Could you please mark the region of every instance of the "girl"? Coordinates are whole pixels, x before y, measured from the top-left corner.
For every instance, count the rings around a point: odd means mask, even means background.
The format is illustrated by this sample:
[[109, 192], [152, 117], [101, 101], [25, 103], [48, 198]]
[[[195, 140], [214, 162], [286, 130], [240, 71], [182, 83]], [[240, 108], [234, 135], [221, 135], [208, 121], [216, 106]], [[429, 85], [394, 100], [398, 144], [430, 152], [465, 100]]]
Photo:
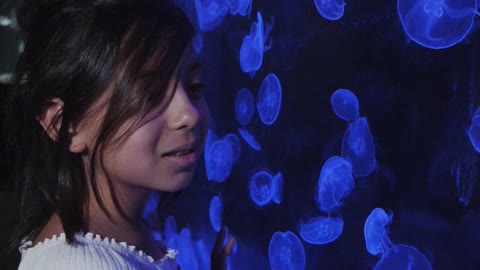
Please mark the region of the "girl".
[[[148, 226], [142, 222], [143, 209], [150, 194], [156, 191], [174, 193], [188, 186], [202, 152], [209, 121], [209, 112], [202, 93], [203, 88], [200, 65], [192, 48], [193, 27], [185, 16], [177, 7], [165, 0], [25, 0], [19, 4], [17, 11], [18, 21], [25, 35], [25, 49], [18, 62], [15, 85], [6, 105], [6, 119], [10, 142], [16, 155], [14, 172], [19, 194], [20, 220], [13, 243], [19, 245], [22, 257], [19, 269], [176, 269], [175, 251], [152, 239]], [[211, 256], [212, 269], [226, 269], [226, 258], [235, 243], [231, 237], [223, 247], [227, 230], [223, 229], [217, 237]]]

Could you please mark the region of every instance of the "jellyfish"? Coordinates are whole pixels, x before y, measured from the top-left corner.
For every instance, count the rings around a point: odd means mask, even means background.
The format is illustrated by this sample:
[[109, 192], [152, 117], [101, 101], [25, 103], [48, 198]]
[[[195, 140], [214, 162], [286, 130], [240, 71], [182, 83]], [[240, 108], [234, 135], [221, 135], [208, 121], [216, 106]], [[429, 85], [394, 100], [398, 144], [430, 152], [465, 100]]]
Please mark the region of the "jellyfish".
[[264, 25], [263, 19], [260, 13], [261, 12], [257, 12], [257, 22], [253, 22], [251, 26], [249, 35], [245, 36], [242, 42], [239, 55], [240, 61], [240, 65], [243, 72], [248, 73], [253, 77], [256, 71], [261, 67], [263, 60], [263, 53], [271, 48], [271, 44], [267, 44], [267, 40], [269, 40], [269, 33], [273, 26], [273, 16], [271, 22]]
[[210, 264], [211, 266], [210, 259], [210, 250], [208, 249], [206, 244], [204, 240], [199, 240], [194, 242], [195, 259], [196, 257], [199, 265], [199, 269], [210, 269]]
[[338, 156], [332, 156], [323, 165], [318, 181], [318, 187], [316, 201], [320, 210], [328, 213], [342, 205], [341, 200], [353, 190], [354, 186], [354, 179], [352, 173], [352, 167], [350, 163], [344, 159]]
[[463, 151], [460, 158], [452, 164], [451, 170], [451, 174], [455, 176], [456, 181], [457, 192], [460, 202], [466, 206], [469, 205], [473, 190], [478, 179], [479, 168], [478, 167], [478, 157], [477, 152], [472, 149], [467, 150]]
[[[205, 164], [208, 164], [210, 163], [210, 159], [209, 152], [211, 146], [217, 139], [217, 137], [215, 133], [210, 129], [209, 129], [206, 137], [204, 149], [204, 158]], [[207, 165], [205, 165], [207, 179], [212, 179], [211, 173]]]
[[160, 196], [159, 192], [152, 192], [149, 197], [146, 204], [142, 214], [142, 216], [144, 219], [153, 214], [155, 214], [157, 207], [159, 203]]
[[255, 137], [246, 129], [242, 128], [239, 128], [238, 131], [241, 136], [247, 143], [251, 148], [257, 151], [261, 150], [261, 148], [260, 144], [256, 141]]
[[340, 19], [344, 14], [344, 8], [346, 5], [344, 1], [342, 0], [314, 0], [317, 10], [322, 17], [328, 20], [334, 21]]
[[207, 173], [208, 179], [218, 182], [224, 182], [231, 172], [233, 161], [233, 157], [232, 148], [229, 142], [225, 140], [216, 140], [209, 148], [208, 153], [205, 166], [206, 166]]
[[294, 269], [298, 270], [305, 269], [305, 253], [304, 248], [301, 242], [298, 238], [292, 231], [280, 232], [278, 231], [273, 234], [269, 244], [268, 252], [270, 264], [272, 270], [281, 270]]
[[166, 240], [171, 239], [172, 239], [178, 236], [177, 233], [177, 226], [175, 218], [172, 216], [168, 216], [165, 221], [164, 230], [164, 236]]
[[283, 194], [283, 176], [281, 172], [279, 172], [273, 176], [272, 183], [272, 201], [277, 204], [280, 204], [282, 200]]
[[272, 125], [276, 120], [280, 111], [282, 100], [282, 88], [280, 82], [278, 78], [274, 73], [269, 73], [264, 79], [261, 85], [259, 92], [257, 103], [257, 109], [260, 118], [262, 122], [266, 125]]
[[224, 0], [195, 0], [195, 6], [197, 14], [198, 22], [201, 31], [205, 32], [212, 31], [222, 23], [224, 18], [228, 12], [229, 6], [228, 2]]
[[249, 124], [254, 113], [255, 108], [254, 103], [254, 98], [252, 94], [249, 89], [243, 88], [237, 92], [237, 93], [235, 101], [235, 114], [237, 122], [242, 126], [245, 126]]
[[371, 135], [366, 117], [362, 117], [350, 123], [348, 128], [344, 136], [342, 143], [341, 155], [351, 163], [353, 174], [357, 177], [367, 176], [374, 170], [376, 161], [375, 160], [375, 150], [372, 135]]
[[375, 208], [370, 214], [367, 218], [364, 225], [364, 234], [367, 251], [372, 255], [385, 254], [389, 248], [393, 245], [388, 237], [388, 232], [386, 227], [392, 222], [393, 214], [387, 215], [385, 211], [381, 208]]
[[442, 49], [450, 47], [462, 41], [472, 28], [477, 6], [476, 0], [423, 0], [407, 1], [397, 0], [397, 11], [402, 27], [409, 38], [418, 44], [427, 48], [434, 49]]
[[272, 177], [269, 172], [263, 171], [259, 171], [253, 175], [250, 179], [249, 184], [249, 191], [250, 197], [255, 204], [261, 207], [265, 206], [267, 204], [271, 201], [272, 197]]
[[342, 234], [344, 221], [340, 218], [316, 217], [309, 220], [305, 223], [302, 222], [300, 225], [299, 233], [303, 240], [311, 244], [318, 245], [323, 245], [334, 241]]
[[251, 12], [252, 0], [228, 0], [229, 4], [229, 11], [231, 15], [235, 15], [238, 14], [242, 16], [249, 16]]
[[432, 268], [430, 262], [426, 259], [424, 255], [414, 247], [406, 245], [400, 244], [402, 245], [395, 245], [384, 254], [373, 270], [393, 270], [397, 269], [416, 270], [431, 270]]
[[197, 32], [194, 37], [193, 40], [193, 47], [196, 54], [199, 55], [202, 49], [203, 45], [203, 34], [201, 32]]
[[338, 89], [332, 94], [331, 99], [331, 105], [334, 112], [338, 117], [346, 121], [352, 121], [356, 120], [359, 116], [359, 103], [357, 98], [354, 93], [349, 90], [345, 89]]
[[241, 152], [241, 147], [240, 140], [237, 135], [233, 134], [234, 133], [230, 133], [225, 136], [224, 140], [228, 141], [232, 147], [233, 161], [234, 162], [235, 162], [239, 159]]
[[181, 230], [177, 240], [177, 247], [179, 252], [176, 259], [181, 269], [190, 269], [194, 270], [199, 269], [198, 261], [197, 261], [195, 256], [195, 252], [192, 239], [190, 229], [185, 228]]
[[210, 222], [214, 231], [218, 232], [220, 231], [222, 222], [221, 223], [222, 210], [223, 206], [222, 201], [218, 196], [214, 196], [211, 200], [210, 203], [209, 212]]
[[474, 114], [471, 121], [471, 124], [468, 130], [468, 136], [473, 147], [479, 154], [480, 152], [480, 108], [478, 108]]

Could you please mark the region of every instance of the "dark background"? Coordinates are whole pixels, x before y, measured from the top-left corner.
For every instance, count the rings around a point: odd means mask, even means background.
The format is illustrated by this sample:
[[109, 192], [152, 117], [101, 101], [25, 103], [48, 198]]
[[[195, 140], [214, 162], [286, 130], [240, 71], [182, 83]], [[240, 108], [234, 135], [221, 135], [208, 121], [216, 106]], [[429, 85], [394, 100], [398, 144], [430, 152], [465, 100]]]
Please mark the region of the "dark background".
[[[251, 17], [227, 16], [222, 25], [214, 31], [204, 34], [204, 45], [200, 56], [206, 67], [207, 97], [217, 134], [238, 133], [233, 108], [236, 91], [243, 87], [249, 88], [255, 96], [264, 77], [272, 72], [279, 76], [283, 89], [283, 101], [279, 118], [272, 126], [264, 127], [256, 113], [249, 127], [262, 146], [262, 151], [256, 152], [242, 141], [242, 154], [227, 181], [222, 184], [207, 182], [202, 161], [195, 181], [163, 216], [174, 214], [179, 227], [190, 226], [194, 238], [200, 238], [209, 228], [208, 204], [212, 196], [220, 194], [224, 201], [223, 223], [228, 226], [239, 242], [239, 252], [232, 257], [233, 269], [268, 269], [268, 242], [275, 231], [291, 231], [298, 235], [297, 227], [301, 219], [322, 215], [315, 205], [314, 190], [323, 163], [332, 155], [339, 155], [346, 123], [335, 116], [330, 105], [330, 96], [337, 88], [348, 88], [356, 94], [360, 103], [360, 114], [367, 117], [376, 147], [377, 168], [370, 176], [357, 179], [354, 191], [346, 198], [340, 211], [344, 221], [343, 234], [334, 242], [319, 247], [303, 242], [306, 255], [306, 269], [372, 269], [380, 258], [370, 255], [366, 250], [363, 229], [365, 219], [376, 206], [393, 213], [393, 220], [389, 228], [389, 237], [394, 244], [406, 244], [414, 246], [425, 255], [435, 269], [477, 269], [480, 264], [480, 190], [478, 182], [479, 155], [473, 148], [466, 134], [473, 113], [479, 105], [480, 66], [478, 16], [472, 30], [461, 43], [445, 50], [433, 50], [422, 47], [407, 38], [396, 14], [396, 0], [347, 1], [344, 17], [337, 21], [327, 21], [319, 15], [312, 0], [253, 1]], [[275, 16], [275, 24], [271, 32], [272, 48], [265, 53], [262, 67], [252, 79], [241, 71], [238, 58], [241, 41], [248, 32], [257, 11], [261, 11], [264, 19]], [[281, 205], [270, 205], [259, 210], [248, 197], [248, 178], [260, 169], [284, 173], [284, 197]], [[9, 157], [2, 149], [0, 184], [0, 242], [7, 238], [15, 216], [15, 198], [9, 178]], [[5, 45], [18, 42], [15, 34], [0, 29], [0, 71], [5, 72], [14, 60], [2, 55], [16, 55], [15, 47]], [[0, 258], [0, 269], [14, 269], [14, 255], [6, 255], [10, 260]], [[2, 97], [6, 89], [2, 84]]]

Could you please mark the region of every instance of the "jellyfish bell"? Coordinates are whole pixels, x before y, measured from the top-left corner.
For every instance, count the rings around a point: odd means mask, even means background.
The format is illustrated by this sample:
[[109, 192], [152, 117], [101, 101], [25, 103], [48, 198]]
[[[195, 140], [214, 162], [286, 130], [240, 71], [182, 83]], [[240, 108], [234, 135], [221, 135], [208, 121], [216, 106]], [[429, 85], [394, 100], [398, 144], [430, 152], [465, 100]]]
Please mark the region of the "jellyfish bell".
[[259, 207], [263, 207], [267, 205], [272, 199], [272, 184], [273, 180], [271, 174], [268, 172], [263, 170], [256, 173], [250, 178], [249, 185], [249, 192], [251, 200]]
[[474, 149], [480, 154], [480, 108], [478, 109], [477, 109], [473, 116], [471, 120], [471, 123], [467, 133], [471, 143]]
[[337, 89], [331, 96], [330, 102], [333, 110], [337, 117], [346, 121], [352, 121], [356, 120], [359, 116], [359, 103], [357, 98], [355, 94], [351, 91], [347, 89]]
[[303, 246], [301, 242], [298, 238], [294, 233], [289, 231], [283, 232], [278, 231], [273, 234], [268, 247], [268, 253], [270, 264], [272, 270], [293, 269], [298, 269], [300, 270], [305, 268], [305, 251]]
[[409, 38], [421, 46], [432, 49], [444, 49], [453, 46], [462, 41], [473, 27], [473, 21], [477, 11], [477, 4], [476, 0], [419, 0], [411, 1], [397, 0], [397, 11], [402, 27]]
[[223, 138], [228, 142], [229, 142], [232, 148], [233, 160], [233, 162], [236, 162], [239, 158], [241, 154], [241, 145], [240, 140], [237, 135], [233, 133], [229, 133]]
[[211, 31], [218, 27], [223, 21], [228, 11], [229, 7], [228, 2], [224, 0], [194, 0], [198, 20], [198, 24], [201, 31], [206, 32]]
[[239, 128], [238, 130], [240, 135], [249, 146], [253, 149], [257, 151], [259, 151], [261, 150], [261, 146], [252, 133], [248, 130], [244, 128]]
[[357, 177], [362, 177], [367, 176], [374, 170], [376, 162], [375, 155], [375, 148], [372, 135], [369, 128], [368, 122], [366, 117], [362, 117], [350, 123], [348, 128], [344, 136], [342, 143], [341, 155], [352, 164], [352, 173]]
[[215, 232], [219, 232], [221, 228], [221, 223], [222, 225], [221, 219], [223, 204], [221, 198], [218, 196], [213, 196], [210, 202], [209, 211], [209, 216], [211, 225]]
[[334, 21], [340, 19], [344, 14], [344, 10], [346, 5], [344, 1], [345, 0], [314, 0], [317, 10], [322, 17], [328, 20]]
[[281, 203], [283, 196], [283, 174], [280, 172], [273, 176], [272, 183], [272, 201], [277, 204], [281, 204]]
[[269, 50], [272, 45], [268, 43], [269, 41], [269, 33], [273, 26], [273, 17], [271, 22], [264, 23], [261, 13], [257, 11], [257, 21], [252, 23], [249, 34], [245, 36], [242, 42], [239, 55], [240, 65], [243, 72], [249, 73], [252, 78], [256, 71], [260, 69], [263, 61], [263, 55], [265, 51]]
[[395, 245], [385, 253], [377, 264], [374, 268], [374, 270], [394, 270], [398, 269], [419, 270], [432, 270], [431, 264], [426, 258], [423, 254], [414, 247], [406, 245], [400, 244], [402, 245]]
[[269, 73], [264, 79], [261, 84], [258, 96], [257, 103], [257, 110], [260, 118], [262, 122], [266, 125], [271, 125], [275, 122], [278, 117], [280, 111], [282, 100], [282, 87], [279, 78], [273, 73]]
[[241, 126], [245, 126], [249, 124], [255, 111], [254, 98], [251, 92], [251, 91], [246, 88], [242, 88], [237, 92], [235, 102], [235, 116], [237, 121]]
[[164, 233], [165, 239], [172, 239], [177, 236], [178, 236], [177, 230], [177, 226], [175, 218], [172, 216], [168, 216], [165, 221], [164, 229]]
[[210, 159], [211, 157], [209, 151], [211, 146], [217, 139], [217, 135], [210, 129], [209, 129], [206, 137], [204, 149], [204, 158], [206, 174], [208, 180], [211, 180], [212, 178], [211, 171], [209, 167], [206, 165], [209, 164], [211, 162]]
[[323, 164], [318, 181], [318, 187], [316, 197], [317, 204], [320, 210], [329, 213], [336, 209], [342, 205], [342, 199], [348, 195], [354, 189], [354, 179], [352, 173], [352, 166], [348, 161], [338, 156], [332, 156]]
[[176, 259], [181, 269], [198, 269], [199, 265], [195, 255], [195, 251], [192, 238], [190, 228], [183, 228], [180, 232], [177, 241], [178, 245], [177, 247], [179, 251], [178, 257]]
[[393, 218], [393, 214], [388, 214], [381, 208], [374, 208], [367, 218], [364, 225], [364, 234], [366, 246], [368, 252], [373, 255], [384, 254], [390, 249], [392, 245], [388, 237], [388, 232], [387, 228], [390, 224]]
[[299, 230], [299, 234], [305, 242], [315, 245], [322, 245], [327, 244], [334, 241], [342, 234], [344, 221], [340, 218], [320, 217], [314, 217], [309, 220], [305, 223], [301, 222]]
[[228, 141], [221, 139], [222, 140], [217, 140], [209, 147], [205, 166], [207, 171], [207, 175], [210, 180], [218, 182], [224, 182], [230, 174], [232, 169], [233, 159], [232, 147]]

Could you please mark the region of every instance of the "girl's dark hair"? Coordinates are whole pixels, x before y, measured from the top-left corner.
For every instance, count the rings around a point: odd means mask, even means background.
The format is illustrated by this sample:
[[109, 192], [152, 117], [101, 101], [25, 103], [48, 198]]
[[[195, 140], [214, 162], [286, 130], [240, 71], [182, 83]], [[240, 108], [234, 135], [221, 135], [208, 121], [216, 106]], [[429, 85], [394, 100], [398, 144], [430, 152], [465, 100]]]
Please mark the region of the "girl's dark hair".
[[[110, 145], [115, 134], [127, 119], [141, 119], [156, 106], [168, 104], [170, 95], [166, 90], [186, 47], [191, 41], [194, 31], [188, 19], [176, 6], [165, 0], [62, 0], [21, 0], [17, 9], [17, 19], [23, 31], [25, 46], [17, 64], [14, 85], [5, 105], [5, 119], [8, 143], [14, 156], [14, 175], [19, 201], [19, 223], [11, 244], [18, 247], [22, 240], [35, 238], [54, 212], [60, 216], [68, 243], [72, 242], [76, 233], [82, 230], [85, 220], [84, 206], [88, 195], [86, 179], [89, 179], [96, 199], [104, 211], [108, 213], [100, 197], [95, 178], [95, 161], [102, 160], [102, 152], [106, 145]], [[108, 98], [105, 117], [99, 129], [88, 166], [84, 166], [81, 155], [69, 151], [70, 139], [69, 128], [87, 119], [92, 105], [106, 94]], [[55, 141], [51, 139], [36, 119], [52, 98], [60, 98], [64, 103], [63, 108], [51, 125], [61, 124]], [[141, 124], [137, 120], [122, 138], [127, 136]]]

